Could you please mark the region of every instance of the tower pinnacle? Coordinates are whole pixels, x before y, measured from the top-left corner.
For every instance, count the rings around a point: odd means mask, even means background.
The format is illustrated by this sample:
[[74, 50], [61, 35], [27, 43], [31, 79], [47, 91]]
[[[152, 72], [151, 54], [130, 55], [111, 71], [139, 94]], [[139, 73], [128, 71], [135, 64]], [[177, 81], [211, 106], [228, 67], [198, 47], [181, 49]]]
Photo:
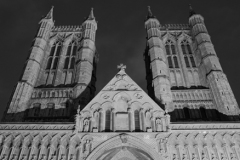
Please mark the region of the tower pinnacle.
[[54, 6], [52, 6], [52, 7], [46, 16], [45, 19], [52, 19], [53, 17], [53, 10]]
[[189, 17], [190, 17], [195, 14], [197, 13], [193, 10], [193, 9], [190, 3], [189, 6]]
[[91, 8], [90, 15], [89, 13], [88, 20], [92, 20], [95, 19], [93, 12], [93, 8]]
[[153, 16], [150, 6], [148, 6], [148, 12], [147, 19], [151, 18], [155, 18], [155, 16]]

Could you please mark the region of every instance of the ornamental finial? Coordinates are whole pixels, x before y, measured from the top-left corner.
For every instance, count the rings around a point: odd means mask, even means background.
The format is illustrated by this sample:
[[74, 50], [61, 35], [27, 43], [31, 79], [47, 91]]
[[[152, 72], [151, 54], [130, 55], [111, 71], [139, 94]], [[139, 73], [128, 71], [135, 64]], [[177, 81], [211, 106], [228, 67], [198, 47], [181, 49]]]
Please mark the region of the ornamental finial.
[[123, 65], [122, 63], [116, 67], [120, 70], [124, 70], [123, 71], [126, 69], [126, 65]]

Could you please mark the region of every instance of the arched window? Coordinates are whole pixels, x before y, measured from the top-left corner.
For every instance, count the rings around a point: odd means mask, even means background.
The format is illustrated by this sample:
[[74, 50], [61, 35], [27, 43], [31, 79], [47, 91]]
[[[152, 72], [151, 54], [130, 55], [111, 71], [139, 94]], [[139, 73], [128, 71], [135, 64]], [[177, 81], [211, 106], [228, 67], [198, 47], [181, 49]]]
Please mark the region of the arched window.
[[68, 69], [69, 62], [69, 58], [68, 56], [65, 60], [64, 67], [64, 69]]
[[52, 62], [52, 58], [51, 56], [48, 60], [46, 69], [50, 69], [51, 67]]
[[173, 57], [173, 58], [175, 66], [175, 68], [179, 68], [178, 61], [176, 56]]
[[106, 112], [105, 127], [105, 131], [110, 131], [110, 124], [111, 112], [112, 111], [108, 110]]
[[191, 56], [190, 55], [190, 59], [192, 66], [192, 67], [196, 67], [196, 65], [193, 57]]
[[66, 56], [70, 56], [71, 52], [71, 46], [69, 45], [68, 47]]
[[33, 104], [33, 116], [37, 117], [38, 115], [39, 117], [40, 110], [41, 108], [41, 104], [40, 103], [37, 103]]
[[54, 44], [51, 49], [50, 56], [53, 56], [55, 51], [56, 46]]
[[167, 45], [165, 46], [167, 55], [170, 55], [170, 49], [169, 45]]
[[181, 45], [181, 48], [184, 55], [186, 54], [185, 46], [183, 45]]
[[192, 54], [191, 48], [189, 44], [185, 45], [187, 46], [188, 54]]
[[171, 50], [173, 55], [177, 54], [176, 53], [175, 46], [173, 45], [171, 45]]
[[47, 106], [48, 111], [47, 116], [53, 116], [55, 105], [54, 103], [48, 103]]
[[200, 107], [200, 112], [203, 120], [207, 120], [207, 118], [206, 109], [204, 107]]
[[57, 50], [55, 56], [59, 56], [61, 51], [62, 46], [59, 44], [58, 43]]
[[57, 67], [58, 62], [58, 58], [57, 56], [54, 60], [54, 63], [52, 69], [56, 69]]
[[140, 122], [139, 111], [137, 110], [134, 111], [135, 127], [135, 131], [140, 131]]
[[72, 55], [75, 56], [77, 51], [77, 47], [75, 43], [74, 45]]
[[185, 63], [187, 68], [191, 67], [190, 66], [188, 59], [188, 57], [186, 56], [184, 57]]
[[172, 60], [170, 55], [168, 58], [167, 56], [169, 67], [169, 68], [173, 68], [173, 65]]
[[185, 119], [190, 119], [190, 117], [189, 108], [185, 107], [183, 109], [185, 117]]
[[75, 63], [75, 58], [73, 57], [72, 56], [70, 69], [74, 69]]
[[[65, 63], [64, 68], [65, 69], [74, 69], [75, 63], [75, 58], [77, 50], [77, 43], [73, 41], [69, 44], [68, 49], [66, 55]], [[69, 61], [70, 62], [70, 66], [69, 63]], [[70, 61], [71, 60], [71, 63]]]
[[[61, 50], [62, 46], [62, 43], [58, 41], [59, 42], [57, 42], [54, 44], [53, 45], [50, 52], [48, 61], [46, 69], [57, 69], [57, 66]], [[53, 61], [54, 58], [54, 63]]]

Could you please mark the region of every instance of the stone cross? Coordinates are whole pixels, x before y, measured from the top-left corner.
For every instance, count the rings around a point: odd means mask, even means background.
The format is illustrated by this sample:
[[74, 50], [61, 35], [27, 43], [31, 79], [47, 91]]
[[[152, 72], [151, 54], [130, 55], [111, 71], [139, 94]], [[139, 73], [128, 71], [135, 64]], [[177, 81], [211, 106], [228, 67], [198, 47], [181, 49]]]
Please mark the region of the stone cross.
[[126, 65], [121, 64], [116, 67], [121, 70], [125, 70], [126, 69]]

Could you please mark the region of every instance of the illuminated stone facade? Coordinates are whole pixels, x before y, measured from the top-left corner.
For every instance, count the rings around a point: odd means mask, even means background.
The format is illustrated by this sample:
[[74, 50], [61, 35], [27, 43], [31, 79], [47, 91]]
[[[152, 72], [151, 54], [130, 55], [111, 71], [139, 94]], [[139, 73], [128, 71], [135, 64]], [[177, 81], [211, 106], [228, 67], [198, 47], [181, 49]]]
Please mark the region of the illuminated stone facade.
[[240, 160], [240, 125], [237, 121], [239, 117], [239, 109], [230, 87], [218, 61], [201, 16], [190, 10], [190, 25], [170, 25], [162, 26], [152, 14], [149, 7], [148, 17], [145, 22], [148, 38], [147, 46], [144, 55], [146, 66], [148, 90], [148, 95], [128, 76], [124, 65], [118, 65], [119, 71], [101, 91], [94, 97], [97, 56], [94, 43], [97, 26], [92, 11], [81, 27], [53, 27], [52, 10], [40, 23], [41, 27], [33, 45], [31, 54], [27, 62], [22, 78], [18, 83], [3, 121], [0, 125], [0, 160]]

